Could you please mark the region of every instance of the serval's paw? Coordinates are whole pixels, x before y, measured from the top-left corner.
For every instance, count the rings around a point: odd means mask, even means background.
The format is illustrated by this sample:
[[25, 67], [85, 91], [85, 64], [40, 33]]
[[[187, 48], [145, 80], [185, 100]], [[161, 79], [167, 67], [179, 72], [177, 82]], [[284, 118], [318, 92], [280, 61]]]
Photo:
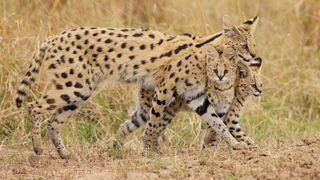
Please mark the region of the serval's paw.
[[39, 147], [33, 147], [33, 149], [36, 155], [41, 155], [43, 153], [43, 149]]
[[241, 141], [237, 143], [232, 146], [232, 149], [235, 150], [241, 150], [249, 148], [248, 147], [246, 143], [242, 141]]
[[246, 137], [243, 139], [243, 143], [244, 141], [250, 149], [253, 148], [258, 148], [258, 146], [254, 141], [254, 140], [248, 137]]
[[152, 156], [156, 155], [161, 154], [159, 142], [157, 139], [155, 140], [143, 138], [142, 137], [143, 149], [142, 155], [145, 156]]
[[113, 148], [116, 150], [120, 150], [122, 148], [123, 144], [123, 143], [118, 140], [114, 140], [113, 143]]
[[71, 156], [71, 154], [65, 149], [60, 149], [58, 150], [59, 156], [63, 159], [68, 160]]

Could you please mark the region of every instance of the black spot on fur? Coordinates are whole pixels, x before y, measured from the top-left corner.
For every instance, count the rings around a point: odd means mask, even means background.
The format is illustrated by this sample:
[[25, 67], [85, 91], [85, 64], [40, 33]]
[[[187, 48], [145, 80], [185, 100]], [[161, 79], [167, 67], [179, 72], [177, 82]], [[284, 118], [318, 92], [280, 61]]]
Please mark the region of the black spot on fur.
[[59, 97], [61, 97], [61, 99], [67, 102], [71, 101], [70, 100], [70, 98], [67, 94], [63, 94]]
[[140, 49], [143, 50], [147, 47], [144, 45], [140, 45]]
[[75, 36], [77, 40], [80, 40], [81, 38], [82, 37], [78, 34]]
[[136, 33], [131, 36], [135, 37], [139, 37], [143, 36], [143, 33]]
[[146, 64], [146, 60], [141, 60], [141, 64]]
[[206, 98], [202, 105], [201, 105], [198, 107], [197, 107], [195, 111], [197, 111], [195, 112], [201, 116], [207, 112], [207, 109], [210, 103], [209, 102], [207, 98]]
[[175, 54], [177, 54], [181, 51], [187, 48], [188, 46], [188, 44], [184, 44], [180, 46], [179, 45], [177, 49], [175, 49], [174, 53], [175, 51]]
[[187, 78], [184, 82], [186, 86], [192, 86], [192, 82], [191, 84]]
[[157, 117], [160, 117], [160, 113], [159, 112], [155, 112], [154, 108], [152, 108], [151, 111], [151, 113]]
[[66, 111], [70, 110], [73, 111], [77, 109], [77, 106], [74, 104], [70, 104], [68, 105], [63, 107], [63, 110]]
[[125, 42], [121, 44], [121, 48], [124, 48], [122, 49], [126, 48], [127, 44]]
[[175, 86], [174, 88], [172, 88], [173, 93], [173, 97], [175, 97], [175, 98], [179, 95]]
[[73, 58], [69, 58], [68, 60], [70, 64], [74, 63], [74, 59]]
[[98, 47], [97, 50], [97, 52], [102, 52], [103, 50], [103, 48], [102, 47]]
[[139, 67], [138, 63], [137, 65], [136, 63], [133, 67], [134, 69], [138, 69]]
[[22, 96], [26, 96], [26, 93], [24, 91], [18, 90], [17, 93]]
[[72, 82], [70, 81], [69, 81], [64, 84], [68, 87], [71, 87], [72, 86]]
[[223, 111], [222, 113], [218, 113], [219, 118], [223, 118], [225, 115], [225, 113]]
[[104, 61], [108, 61], [109, 58], [108, 55], [105, 55], [104, 57]]
[[160, 39], [158, 43], [156, 44], [161, 45], [163, 43], [163, 39]]
[[21, 84], [23, 84], [27, 86], [31, 85], [30, 84], [27, 80], [23, 80], [22, 79]]
[[136, 127], [140, 127], [140, 125], [138, 121], [137, 120], [137, 115], [136, 112], [132, 118], [132, 121], [131, 121]]
[[79, 92], [75, 91], [74, 94], [76, 96], [80, 98], [85, 101], [86, 100], [90, 97], [89, 96], [85, 96], [83, 95]]
[[140, 115], [140, 116], [143, 121], [146, 122], [148, 121], [148, 118], [146, 117], [147, 116], [142, 113]]
[[109, 39], [107, 39], [103, 42], [107, 43], [107, 44], [112, 42], [112, 40], [108, 38]]
[[56, 84], [56, 89], [59, 90], [63, 89], [63, 86], [60, 84]]
[[154, 48], [154, 44], [150, 44], [150, 49], [153, 50]]
[[64, 78], [67, 78], [68, 77], [67, 73], [63, 72], [62, 74], [61, 72], [61, 76]]
[[157, 58], [158, 57], [151, 57], [150, 60], [153, 64]]
[[211, 116], [217, 118], [218, 118], [218, 115], [216, 113], [212, 113]]
[[48, 68], [49, 69], [56, 69], [56, 65], [54, 64], [50, 64]]
[[198, 48], [199, 48], [206, 44], [212, 42], [210, 41], [214, 41], [214, 40], [222, 35], [222, 33], [218, 33], [220, 34], [215, 35], [207, 40], [201, 43], [194, 45]]
[[48, 99], [45, 101], [49, 104], [51, 104], [55, 103], [55, 99], [51, 98], [49, 99]]
[[172, 55], [172, 51], [169, 51], [165, 53], [160, 55], [160, 58], [165, 57], [170, 57]]
[[183, 33], [179, 35], [190, 37], [191, 37], [193, 36], [189, 33]]

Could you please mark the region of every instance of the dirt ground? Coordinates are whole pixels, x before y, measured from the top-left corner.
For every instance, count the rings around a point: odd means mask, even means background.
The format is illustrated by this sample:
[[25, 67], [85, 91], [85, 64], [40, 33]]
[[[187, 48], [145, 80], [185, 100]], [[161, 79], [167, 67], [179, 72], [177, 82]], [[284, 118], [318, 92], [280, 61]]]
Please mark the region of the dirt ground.
[[53, 149], [46, 149], [44, 155], [38, 156], [34, 155], [29, 146], [5, 147], [0, 145], [0, 179], [88, 179], [163, 179], [206, 179], [210, 178], [215, 179], [285, 179], [320, 179], [320, 137], [295, 140], [291, 143], [280, 141], [260, 146], [260, 148], [251, 150], [233, 151], [222, 145], [214, 152], [208, 150], [200, 151], [196, 148], [191, 147], [177, 152], [170, 150], [162, 155], [152, 158], [143, 157], [137, 152], [133, 152], [125, 157], [120, 158], [108, 157], [83, 157], [79, 159], [75, 158], [68, 161], [61, 160]]

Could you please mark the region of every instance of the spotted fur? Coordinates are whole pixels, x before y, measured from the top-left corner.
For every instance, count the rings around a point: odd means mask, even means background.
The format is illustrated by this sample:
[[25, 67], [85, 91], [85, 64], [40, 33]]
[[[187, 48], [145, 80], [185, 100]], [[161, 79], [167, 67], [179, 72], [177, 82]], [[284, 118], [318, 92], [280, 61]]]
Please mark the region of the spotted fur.
[[[230, 132], [238, 141], [243, 141], [248, 145], [254, 145], [254, 141], [245, 135], [240, 126], [240, 119], [246, 100], [251, 96], [260, 96], [262, 92], [262, 84], [260, 72], [262, 61], [260, 57], [257, 57], [250, 61], [250, 65], [247, 66], [242, 63], [237, 63], [236, 77], [234, 80], [234, 87], [220, 91], [220, 87], [217, 93], [216, 82], [212, 81], [208, 81], [208, 83], [204, 93], [200, 93], [192, 99], [187, 100], [183, 97], [178, 97], [176, 101], [171, 104], [165, 111], [164, 119], [166, 123], [165, 126], [169, 125], [177, 112], [184, 111], [191, 111], [191, 109], [186, 105], [195, 99], [200, 98], [205, 95], [210, 103], [214, 106], [216, 112], [215, 116], [223, 119], [224, 123], [227, 125]], [[114, 145], [118, 149], [122, 144], [123, 139], [129, 134], [133, 132], [138, 128], [143, 127], [149, 119], [148, 113], [152, 105], [150, 97], [154, 96], [154, 91], [141, 88], [139, 94], [135, 111], [133, 113], [125, 123], [119, 128]], [[220, 139], [211, 128], [207, 128], [202, 144], [202, 148], [208, 147], [215, 149]], [[230, 83], [224, 83], [225, 86]]]
[[[37, 154], [41, 153], [39, 122], [43, 113], [50, 113], [51, 117], [48, 122], [49, 135], [61, 158], [68, 158], [69, 154], [64, 145], [61, 138], [61, 129], [64, 123], [83, 103], [89, 99], [94, 91], [106, 82], [121, 83], [135, 82], [140, 83], [143, 88], [155, 89], [155, 94], [152, 101], [152, 107], [149, 115], [150, 119], [146, 128], [143, 143], [145, 149], [158, 149], [158, 138], [163, 130], [162, 126], [164, 109], [179, 96], [184, 96], [187, 100], [195, 97], [199, 92], [203, 92], [207, 81], [206, 50], [206, 45], [215, 40], [215, 48], [222, 50], [227, 47], [236, 49], [238, 57], [245, 61], [252, 58], [253, 53], [248, 51], [244, 46], [248, 41], [245, 33], [231, 24], [226, 17], [224, 23], [224, 32], [203, 37], [197, 36], [171, 35], [157, 31], [145, 29], [117, 28], [84, 27], [68, 30], [47, 39], [36, 52], [34, 58], [26, 75], [18, 88], [16, 102], [17, 107], [21, 107], [23, 101], [32, 85], [36, 80], [40, 71], [44, 73], [43, 81], [46, 88], [41, 92], [42, 96], [29, 104], [28, 109], [30, 120], [32, 124], [32, 138], [34, 150]], [[205, 98], [199, 98], [187, 105], [201, 115], [206, 122], [232, 147], [237, 147], [239, 143], [231, 135], [221, 120], [211, 116], [209, 112], [215, 113], [213, 107], [207, 103], [204, 108], [206, 111], [199, 112], [197, 105], [205, 103]]]
[[[208, 101], [204, 101], [206, 105], [200, 107], [198, 111], [199, 113], [202, 108], [201, 107], [206, 107], [208, 103], [215, 105], [215, 109], [219, 118], [223, 118], [229, 106], [231, 105], [230, 110], [237, 106], [238, 99], [244, 103], [251, 91], [246, 89], [248, 95], [244, 96], [245, 92], [239, 93], [239, 91], [243, 91], [243, 86], [245, 87], [249, 84], [255, 85], [261, 90], [260, 74], [259, 70], [262, 62], [260, 58], [255, 58], [250, 61], [246, 58], [241, 57], [243, 63], [248, 64], [252, 72], [250, 76], [244, 80], [244, 78], [238, 78], [235, 90], [230, 83], [221, 84], [226, 87], [215, 88], [216, 83], [208, 83], [205, 92], [200, 93], [188, 101], [181, 97], [177, 101], [172, 103], [169, 108], [165, 109], [166, 113], [164, 116], [165, 123], [163, 123], [164, 128], [170, 123], [176, 112], [190, 108], [186, 108], [188, 103], [194, 99], [200, 98], [204, 95], [208, 97]], [[129, 134], [145, 124], [149, 119], [148, 113], [152, 105], [151, 100], [154, 94], [153, 90], [141, 88], [137, 102], [136, 109], [124, 124], [118, 130], [115, 142], [115, 146], [117, 147], [122, 144], [122, 139]], [[238, 26], [240, 31], [244, 33], [247, 40], [247, 43], [236, 43], [230, 42], [235, 49], [241, 49], [241, 47], [255, 56], [254, 49], [255, 43], [253, 37], [255, 26], [257, 22], [257, 18], [253, 18]], [[210, 137], [212, 131], [205, 137], [207, 146], [215, 144], [215, 136]], [[241, 131], [239, 131], [240, 127], [231, 127], [240, 124], [233, 121], [233, 124], [229, 124], [231, 128], [230, 132], [234, 132], [240, 134], [245, 134]], [[211, 76], [215, 73], [213, 70], [208, 72], [208, 76], [213, 78], [211, 82], [215, 82], [219, 76]], [[250, 80], [251, 76], [254, 79], [260, 80], [252, 84]], [[221, 70], [221, 74], [224, 74], [225, 69], [222, 66]], [[243, 106], [242, 107], [237, 115], [238, 116], [242, 110]], [[255, 96], [261, 93], [255, 92]], [[236, 131], [232, 131], [232, 128], [237, 129]], [[243, 138], [236, 138], [239, 140], [243, 140]], [[225, 90], [221, 95], [221, 90]], [[235, 93], [237, 97], [233, 99]], [[226, 100], [223, 102], [220, 100], [222, 99]], [[255, 22], [250, 24], [247, 22]], [[239, 121], [239, 117], [237, 117], [237, 121]], [[215, 41], [211, 42], [215, 44]], [[237, 100], [235, 102], [231, 100]], [[238, 137], [240, 136], [236, 135], [234, 136]], [[237, 113], [238, 111], [233, 112]]]
[[[219, 117], [223, 118], [224, 122], [228, 127], [229, 131], [238, 141], [244, 141], [247, 145], [251, 146], [255, 146], [254, 141], [243, 132], [240, 126], [240, 118], [247, 100], [251, 95], [256, 97], [261, 95], [262, 91], [262, 81], [260, 71], [262, 63], [262, 58], [258, 57], [252, 60], [249, 66], [247, 66], [241, 63], [238, 63], [238, 75], [235, 81], [235, 93], [234, 97], [228, 107], [228, 109], [219, 113]], [[219, 139], [215, 132], [208, 128], [206, 130], [205, 136], [202, 143], [202, 148], [209, 147], [215, 149], [217, 146]]]

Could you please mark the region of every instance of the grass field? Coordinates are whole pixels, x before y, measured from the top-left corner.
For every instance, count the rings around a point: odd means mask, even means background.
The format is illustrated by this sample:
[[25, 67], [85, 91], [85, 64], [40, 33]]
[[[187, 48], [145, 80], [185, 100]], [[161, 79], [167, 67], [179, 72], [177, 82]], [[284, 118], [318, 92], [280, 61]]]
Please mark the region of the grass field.
[[[264, 93], [261, 99], [251, 99], [242, 118], [242, 125], [245, 130], [264, 150], [268, 149], [272, 154], [273, 150], [283, 150], [276, 145], [284, 144], [284, 149], [291, 144], [299, 143], [301, 139], [310, 139], [319, 146], [320, 128], [320, 2], [316, 0], [260, 0], [256, 1], [252, 0], [177, 0], [173, 1], [159, 0], [10, 0], [1, 0], [0, 5], [0, 154], [6, 165], [0, 167], [0, 177], [26, 177], [33, 167], [39, 169], [30, 175], [46, 179], [57, 173], [59, 177], [79, 177], [84, 174], [104, 169], [114, 173], [120, 173], [121, 177], [134, 177], [138, 174], [126, 174], [128, 169], [134, 172], [152, 173], [151, 178], [167, 177], [174, 178], [197, 177], [197, 173], [205, 177], [216, 175], [211, 173], [220, 161], [232, 163], [233, 159], [241, 161], [235, 152], [224, 152], [219, 155], [212, 155], [209, 151], [199, 152], [199, 144], [203, 134], [201, 120], [194, 113], [180, 113], [168, 128], [168, 141], [162, 144], [163, 151], [169, 154], [158, 158], [150, 159], [140, 157], [141, 147], [141, 130], [128, 138], [124, 152], [118, 153], [112, 150], [111, 142], [117, 129], [126, 119], [127, 115], [134, 103], [134, 93], [137, 88], [133, 85], [123, 85], [111, 87], [102, 91], [81, 109], [81, 113], [74, 116], [66, 123], [63, 134], [65, 142], [73, 157], [67, 164], [59, 159], [47, 135], [46, 128], [42, 128], [43, 141], [47, 146], [46, 153], [37, 160], [32, 154], [29, 126], [26, 109], [16, 109], [14, 100], [16, 88], [26, 71], [35, 47], [48, 36], [73, 27], [84, 26], [123, 27], [147, 27], [174, 34], [186, 32], [205, 35], [220, 31], [222, 27], [222, 15], [228, 14], [238, 23], [257, 15], [261, 18], [256, 30], [257, 54], [263, 58]], [[261, 176], [254, 176], [255, 172], [241, 173], [241, 168], [232, 166], [218, 175], [227, 179], [234, 179], [247, 177], [256, 178]], [[278, 168], [277, 160], [270, 158], [267, 162], [270, 166], [267, 172], [273, 174], [273, 168]], [[315, 170], [310, 178], [320, 178], [320, 171]], [[13, 169], [20, 165], [27, 168], [16, 173]], [[36, 86], [31, 94], [34, 98], [39, 95]], [[51, 170], [42, 165], [46, 163], [54, 164]], [[40, 166], [32, 166], [33, 161], [40, 162]], [[254, 159], [263, 161], [258, 154]], [[314, 153], [319, 155], [320, 147]], [[289, 173], [288, 177], [296, 175]], [[305, 146], [307, 153], [309, 147]]]

